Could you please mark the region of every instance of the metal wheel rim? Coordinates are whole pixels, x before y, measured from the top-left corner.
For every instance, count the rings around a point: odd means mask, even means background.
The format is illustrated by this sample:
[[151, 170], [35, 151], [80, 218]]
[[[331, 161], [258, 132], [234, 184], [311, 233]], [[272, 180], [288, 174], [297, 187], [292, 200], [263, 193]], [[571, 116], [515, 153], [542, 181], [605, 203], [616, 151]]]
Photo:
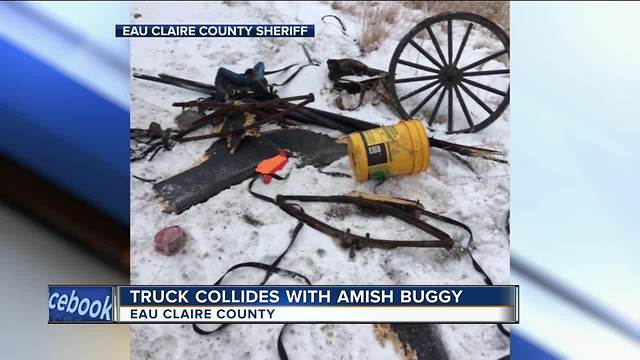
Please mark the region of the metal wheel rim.
[[[389, 66], [389, 76], [387, 80], [394, 106], [402, 117], [406, 119], [414, 117], [415, 113], [410, 113], [402, 106], [401, 99], [414, 92], [418, 93], [431, 89], [424, 104], [417, 109], [418, 111], [438, 93], [435, 109], [435, 113], [431, 116], [428, 127], [433, 130], [431, 125], [438, 111], [442, 111], [441, 106], [447, 93], [447, 110], [452, 113], [454, 97], [462, 109], [469, 126], [458, 130], [451, 130], [452, 122], [452, 114], [448, 114], [447, 125], [448, 129], [447, 133], [468, 133], [480, 131], [495, 121], [504, 111], [507, 107], [509, 102], [510, 86], [504, 91], [500, 90], [503, 99], [496, 109], [490, 109], [489, 116], [478, 122], [470, 121], [465, 102], [460, 100], [463, 92], [470, 96], [468, 91], [471, 86], [479, 87], [476, 81], [467, 79], [488, 71], [473, 71], [478, 66], [483, 65], [495, 58], [505, 55], [509, 58], [509, 38], [502, 28], [488, 19], [476, 14], [461, 12], [443, 13], [429, 18], [419, 23], [402, 38], [396, 47]], [[415, 77], [433, 81], [401, 97], [398, 96], [396, 81], [405, 79], [396, 79], [396, 69], [399, 64], [411, 63], [399, 58], [408, 46], [415, 46], [410, 42], [423, 30], [429, 32], [429, 39], [437, 50], [437, 54], [431, 54], [427, 52], [436, 63], [429, 59], [430, 65], [435, 66], [437, 62], [444, 66], [431, 67], [413, 63], [422, 67], [409, 66], [423, 70], [424, 76]], [[465, 21], [472, 25], [468, 26], [467, 32], [470, 33], [473, 26], [478, 24], [482, 28], [486, 28], [499, 40], [503, 47], [499, 52], [483, 58], [476, 64], [472, 63], [458, 66], [458, 62], [462, 53], [467, 45], [464, 37], [458, 49], [454, 48], [451, 38], [450, 28], [453, 21]], [[444, 47], [438, 49], [441, 44], [434, 42], [431, 26], [446, 21], [447, 33], [447, 42]], [[449, 76], [448, 80], [444, 80], [445, 75], [442, 67], [449, 70]], [[454, 87], [445, 83], [456, 81]], [[461, 80], [449, 80], [457, 75]], [[428, 59], [423, 52], [416, 48], [423, 56]], [[496, 89], [479, 83], [487, 88]], [[452, 64], [456, 71], [451, 70]], [[484, 111], [488, 112], [487, 108], [483, 107]], [[450, 76], [453, 71], [456, 75]], [[507, 68], [507, 74], [511, 70]], [[481, 105], [472, 97], [475, 102]]]

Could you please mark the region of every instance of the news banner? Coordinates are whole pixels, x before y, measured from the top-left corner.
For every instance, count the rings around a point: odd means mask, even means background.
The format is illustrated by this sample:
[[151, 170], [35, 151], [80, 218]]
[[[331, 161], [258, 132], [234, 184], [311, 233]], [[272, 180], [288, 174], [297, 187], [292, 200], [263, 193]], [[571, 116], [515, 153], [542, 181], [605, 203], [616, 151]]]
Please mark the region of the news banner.
[[505, 323], [512, 324], [519, 322], [519, 286], [282, 286], [88, 286], [50, 285], [48, 295], [49, 323]]

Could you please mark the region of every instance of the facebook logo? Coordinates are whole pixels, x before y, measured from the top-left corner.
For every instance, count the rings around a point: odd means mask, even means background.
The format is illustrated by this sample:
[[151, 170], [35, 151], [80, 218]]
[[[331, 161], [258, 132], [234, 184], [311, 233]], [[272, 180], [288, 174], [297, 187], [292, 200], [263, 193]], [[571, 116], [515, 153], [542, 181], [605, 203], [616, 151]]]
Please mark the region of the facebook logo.
[[49, 310], [49, 323], [64, 322], [113, 322], [113, 288], [110, 286], [94, 286], [90, 287], [72, 286], [49, 286], [48, 308]]

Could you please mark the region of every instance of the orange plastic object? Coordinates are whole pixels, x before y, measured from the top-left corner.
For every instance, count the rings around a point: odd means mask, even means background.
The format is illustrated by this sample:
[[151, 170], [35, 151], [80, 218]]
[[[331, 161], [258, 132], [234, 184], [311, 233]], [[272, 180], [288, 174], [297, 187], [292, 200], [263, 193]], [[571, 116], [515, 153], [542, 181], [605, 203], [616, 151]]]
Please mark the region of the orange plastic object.
[[288, 161], [287, 155], [283, 150], [279, 154], [271, 158], [264, 160], [258, 164], [256, 168], [256, 172], [263, 175], [263, 180], [265, 184], [269, 184], [272, 179], [272, 175], [276, 172], [284, 168]]

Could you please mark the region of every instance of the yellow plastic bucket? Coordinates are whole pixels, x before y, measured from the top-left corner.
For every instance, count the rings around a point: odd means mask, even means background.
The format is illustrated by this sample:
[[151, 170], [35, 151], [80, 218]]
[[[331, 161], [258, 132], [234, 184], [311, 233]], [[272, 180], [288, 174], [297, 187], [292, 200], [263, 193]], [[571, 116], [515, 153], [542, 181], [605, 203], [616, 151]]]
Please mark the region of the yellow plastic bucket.
[[429, 163], [429, 145], [426, 131], [419, 120], [406, 120], [392, 126], [378, 128], [350, 134], [346, 138], [351, 165], [357, 181], [365, 181], [371, 178], [382, 179], [392, 176], [405, 175], [412, 175], [427, 170]]

